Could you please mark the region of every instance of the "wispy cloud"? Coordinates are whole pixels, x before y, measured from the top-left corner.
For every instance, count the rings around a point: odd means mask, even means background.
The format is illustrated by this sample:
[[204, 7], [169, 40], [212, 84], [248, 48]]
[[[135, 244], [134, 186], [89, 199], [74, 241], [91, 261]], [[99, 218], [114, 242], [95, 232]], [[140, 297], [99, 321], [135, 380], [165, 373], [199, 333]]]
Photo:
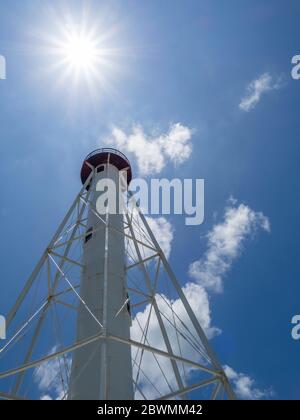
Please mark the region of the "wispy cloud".
[[[64, 397], [68, 387], [68, 382], [67, 373], [70, 369], [71, 363], [71, 359], [66, 356], [64, 360], [62, 357], [47, 361], [37, 367], [34, 371], [34, 379], [38, 386], [38, 388], [42, 393], [40, 400], [60, 400]], [[55, 345], [48, 354], [51, 354], [57, 351], [57, 347]]]
[[157, 174], [165, 167], [168, 161], [172, 162], [176, 165], [182, 164], [191, 156], [192, 148], [191, 140], [192, 136], [192, 130], [180, 123], [176, 123], [171, 125], [168, 132], [157, 136], [147, 136], [141, 125], [135, 125], [129, 135], [117, 127], [113, 128], [111, 135], [104, 141], [108, 144], [113, 145], [126, 153], [132, 153], [136, 158], [140, 174], [143, 175]]
[[212, 229], [207, 236], [207, 250], [202, 258], [192, 263], [189, 268], [189, 275], [201, 285], [207, 289], [216, 292], [221, 292], [223, 289], [223, 282], [224, 278], [230, 269], [233, 263], [241, 253], [245, 240], [251, 236], [260, 229], [270, 232], [270, 223], [267, 217], [261, 212], [256, 212], [248, 206], [244, 204], [237, 204], [236, 200], [230, 199], [226, 208], [223, 219], [220, 223], [214, 225]]
[[258, 104], [261, 99], [262, 95], [273, 90], [279, 89], [282, 85], [281, 78], [276, 78], [272, 76], [268, 73], [264, 73], [259, 77], [251, 82], [249, 84], [246, 89], [247, 93], [241, 100], [239, 107], [243, 111], [247, 112], [254, 108]]
[[273, 396], [273, 391], [269, 389], [263, 390], [259, 389], [256, 385], [254, 379], [247, 375], [243, 373], [238, 373], [233, 369], [225, 364], [224, 370], [228, 378], [232, 383], [234, 388], [234, 391], [237, 397], [244, 400], [257, 400], [269, 398]]

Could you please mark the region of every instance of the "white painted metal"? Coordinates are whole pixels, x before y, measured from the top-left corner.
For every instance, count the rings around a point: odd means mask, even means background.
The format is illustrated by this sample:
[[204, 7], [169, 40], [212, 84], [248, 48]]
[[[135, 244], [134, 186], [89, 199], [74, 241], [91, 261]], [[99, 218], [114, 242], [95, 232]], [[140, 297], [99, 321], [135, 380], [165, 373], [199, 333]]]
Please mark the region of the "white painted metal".
[[[127, 223], [128, 223], [133, 240], [136, 253], [140, 264], [139, 266], [143, 273], [148, 289], [152, 296], [152, 300], [154, 309], [163, 337], [165, 344], [169, 354], [173, 356], [173, 352], [171, 344], [164, 324], [156, 301], [155, 294], [156, 290], [152, 290], [151, 283], [149, 276], [138, 245], [136, 241], [136, 236], [133, 228], [130, 222], [130, 217], [126, 213]], [[171, 359], [172, 368], [174, 372], [178, 386], [181, 391], [184, 387], [182, 380], [176, 361]]]
[[59, 226], [50, 243], [44, 252], [42, 256], [33, 271], [26, 283], [23, 289], [19, 295], [13, 307], [9, 313], [7, 317], [7, 329], [25, 298], [29, 290], [33, 284], [40, 270], [47, 258], [48, 253], [48, 249], [52, 248], [58, 239], [62, 232], [65, 227], [66, 223], [76, 207], [78, 203], [79, 198], [85, 190], [90, 181], [91, 175], [90, 175], [83, 186], [78, 195], [75, 199], [69, 210], [63, 220]]
[[171, 355], [167, 352], [158, 349], [141, 343], [130, 339], [127, 340], [121, 337], [114, 336], [110, 335], [105, 336], [102, 332], [85, 339], [77, 342], [75, 344], [65, 348], [63, 350], [57, 351], [46, 356], [8, 371], [0, 372], [0, 379], [6, 378], [14, 375], [21, 372], [24, 372], [32, 368], [40, 365], [46, 362], [54, 359], [67, 353], [73, 352], [78, 349], [86, 347], [95, 342], [104, 340], [109, 341], [116, 341], [114, 342], [125, 344], [126, 346], [130, 346], [140, 348], [146, 351], [166, 358], [172, 360], [185, 363], [193, 367], [193, 368], [202, 370], [205, 372], [212, 374], [222, 380], [222, 374], [218, 373], [213, 370], [191, 360], [175, 355]]
[[[41, 331], [45, 318], [47, 312], [51, 303], [52, 297], [57, 287], [59, 279], [59, 270], [57, 271], [54, 282], [53, 287], [51, 287], [50, 280], [50, 271], [49, 252], [58, 240], [70, 216], [78, 204], [79, 199], [83, 193], [91, 179], [92, 175], [90, 175], [72, 205], [44, 253], [42, 257], [18, 298], [14, 307], [8, 317], [9, 322], [11, 322], [27, 294], [30, 288], [36, 279], [37, 275], [46, 261], [47, 265], [47, 280], [49, 289], [48, 291], [49, 295], [47, 301], [37, 325], [28, 350], [23, 363], [27, 363], [31, 357], [38, 337]], [[86, 205], [84, 204], [79, 212], [77, 222], [71, 234], [70, 240], [72, 241], [76, 234], [79, 224], [79, 222], [84, 212]], [[71, 244], [72, 243], [68, 243], [63, 255], [60, 260], [59, 269], [62, 269], [65, 263], [65, 257], [67, 257]], [[17, 377], [13, 390], [14, 394], [18, 392], [24, 377], [22, 374]]]
[[[106, 224], [103, 230], [103, 221], [97, 217], [93, 210], [101, 193], [96, 190], [97, 182], [104, 178], [113, 180], [118, 189], [119, 179], [119, 170], [111, 164], [105, 164], [105, 170], [99, 173], [95, 172], [91, 187], [90, 207], [87, 226], [94, 231], [90, 239], [84, 244], [83, 263], [85, 267], [82, 274], [80, 295], [87, 305], [103, 326], [103, 335], [114, 335], [119, 336], [126, 340], [130, 339], [130, 329], [131, 319], [127, 307], [124, 303], [127, 299], [127, 293], [125, 275], [125, 258], [124, 237], [116, 232], [112, 228], [123, 231], [123, 214], [109, 214], [109, 208], [105, 217]], [[120, 342], [103, 340], [100, 345], [93, 343], [74, 352], [73, 357], [69, 393], [69, 399], [133, 399], [133, 389], [130, 347]], [[99, 325], [89, 315], [84, 306], [80, 303], [77, 325], [77, 340], [80, 341], [100, 332]], [[80, 372], [81, 368], [94, 350], [94, 355], [84, 371]]]
[[150, 228], [149, 224], [139, 208], [138, 207], [138, 211], [141, 218], [148, 233], [156, 247], [157, 250], [161, 256], [162, 262], [177, 292], [180, 297], [183, 304], [186, 310], [190, 317], [192, 323], [197, 332], [206, 351], [217, 372], [221, 372], [223, 379], [223, 384], [228, 394], [231, 399], [235, 399], [235, 395], [233, 391], [226, 375], [213, 350], [209, 344], [208, 340], [194, 313], [173, 272], [153, 233]]

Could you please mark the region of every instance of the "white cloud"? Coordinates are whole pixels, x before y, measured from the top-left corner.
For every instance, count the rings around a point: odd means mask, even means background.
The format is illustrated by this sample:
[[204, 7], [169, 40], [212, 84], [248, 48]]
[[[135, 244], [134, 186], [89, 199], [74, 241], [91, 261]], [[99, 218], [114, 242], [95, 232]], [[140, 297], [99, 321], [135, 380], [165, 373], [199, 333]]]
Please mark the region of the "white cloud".
[[[155, 217], [145, 216], [146, 220], [150, 227], [154, 235], [166, 257], [168, 259], [170, 255], [172, 247], [172, 243], [174, 236], [174, 229], [171, 223], [164, 217]], [[149, 245], [153, 246], [151, 239], [146, 232], [145, 229], [142, 229], [138, 211], [135, 209], [131, 209], [130, 218], [132, 215], [132, 224], [134, 231], [135, 236], [137, 240]], [[157, 253], [155, 251], [139, 243], [139, 248], [143, 258], [147, 258]], [[138, 261], [138, 258], [132, 240], [129, 240], [130, 246], [128, 249], [128, 253], [132, 260]]]
[[[162, 318], [168, 334], [174, 353], [195, 361], [203, 361], [203, 357], [185, 340], [181, 336], [176, 335], [175, 329], [166, 319], [174, 323], [172, 312], [170, 305], [172, 305], [174, 311], [191, 332], [196, 335], [194, 328], [180, 299], [171, 300], [165, 296], [156, 295], [156, 299], [159, 309], [166, 317]], [[194, 283], [188, 283], [182, 288], [195, 314], [209, 339], [220, 333], [219, 329], [211, 325], [211, 318], [208, 295], [203, 287]], [[140, 385], [147, 398], [154, 398], [159, 395], [147, 378], [163, 393], [169, 393], [170, 389], [156, 362], [151, 353], [145, 351], [141, 367], [143, 372], [140, 377]], [[166, 350], [163, 339], [154, 310], [152, 310], [149, 325], [147, 337], [147, 344], [162, 350]], [[131, 332], [131, 338], [138, 341], [142, 341], [142, 332], [139, 326], [139, 323], [143, 329], [146, 324], [150, 310], [150, 304], [148, 304], [145, 309], [137, 314], [133, 321]], [[176, 381], [170, 361], [166, 358], [162, 357], [158, 357], [160, 365], [169, 383], [173, 389], [176, 389]], [[182, 332], [187, 333], [176, 317], [176, 325]], [[191, 368], [186, 365], [185, 372], [187, 375], [191, 372]], [[133, 350], [133, 358], [137, 350]], [[179, 350], [178, 341], [181, 345]], [[178, 365], [181, 370], [182, 365]], [[135, 366], [134, 374], [137, 370]]]
[[[67, 366], [67, 370], [69, 370], [71, 365], [71, 359], [67, 356], [64, 361], [62, 357], [53, 359], [47, 361], [38, 366], [34, 371], [34, 379], [38, 386], [38, 388], [42, 393], [41, 400], [59, 400], [63, 398], [68, 387], [68, 383], [66, 369], [64, 362]], [[57, 347], [55, 345], [48, 354], [51, 354], [57, 351]]]
[[145, 217], [153, 233], [159, 244], [167, 259], [169, 258], [171, 251], [171, 245], [173, 240], [174, 234], [174, 230], [170, 222], [166, 218], [162, 217], [155, 218], [149, 217]]
[[255, 400], [264, 399], [272, 396], [272, 390], [262, 390], [256, 387], [254, 379], [247, 375], [243, 373], [238, 373], [233, 369], [225, 364], [224, 370], [228, 378], [231, 382], [233, 386], [235, 394], [236, 394], [237, 398], [245, 400]]
[[47, 395], [42, 395], [40, 399], [41, 400], [54, 400], [50, 397], [52, 396], [50, 396], [46, 394]]
[[118, 148], [125, 153], [132, 153], [136, 158], [140, 174], [147, 175], [160, 173], [162, 169], [166, 166], [168, 160], [176, 164], [181, 164], [187, 160], [190, 156], [192, 151], [191, 139], [192, 135], [192, 130], [180, 123], [176, 123], [171, 125], [168, 133], [157, 136], [153, 136], [147, 137], [142, 126], [138, 125], [133, 126], [131, 134], [127, 134], [118, 127], [113, 128], [112, 133], [105, 142]]
[[192, 147], [190, 142], [192, 135], [192, 130], [178, 123], [172, 125], [170, 129], [168, 134], [161, 137], [160, 140], [161, 148], [170, 159], [177, 164], [180, 164], [186, 161], [190, 156], [192, 151]]
[[192, 263], [189, 268], [189, 275], [204, 287], [215, 292], [221, 292], [223, 288], [223, 283], [224, 277], [230, 269], [234, 261], [241, 253], [245, 240], [253, 235], [259, 229], [270, 232], [270, 224], [268, 218], [263, 215], [263, 213], [254, 211], [248, 206], [244, 204], [237, 205], [236, 200], [230, 199], [228, 205], [225, 209], [224, 219], [221, 223], [214, 225], [212, 229], [207, 236], [208, 244], [206, 252], [202, 258]]
[[282, 85], [281, 81], [278, 77], [277, 80], [268, 73], [263, 73], [259, 78], [252, 81], [247, 87], [247, 93], [242, 99], [239, 105], [240, 109], [247, 112], [254, 108], [259, 102], [263, 94], [270, 91], [279, 89]]

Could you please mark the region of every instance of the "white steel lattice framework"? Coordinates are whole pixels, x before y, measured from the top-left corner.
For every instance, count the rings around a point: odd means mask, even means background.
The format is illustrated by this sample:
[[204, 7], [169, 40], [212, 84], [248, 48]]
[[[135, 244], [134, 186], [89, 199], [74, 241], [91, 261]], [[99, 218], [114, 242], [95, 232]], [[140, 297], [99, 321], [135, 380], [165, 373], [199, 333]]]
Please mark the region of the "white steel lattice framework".
[[[7, 339], [0, 350], [0, 399], [38, 399], [43, 394], [58, 399], [121, 399], [125, 397], [139, 399], [234, 399], [235, 395], [221, 365], [217, 359], [201, 326], [157, 239], [151, 230], [149, 220], [135, 204], [132, 195], [128, 194], [131, 204], [121, 216], [122, 224], [118, 225], [108, 211], [104, 216], [98, 213], [95, 204], [96, 180], [119, 168], [120, 158], [127, 161], [122, 170], [132, 173], [126, 157], [112, 149], [101, 149], [87, 157], [84, 163], [83, 186], [23, 288], [7, 317]], [[104, 240], [100, 258], [103, 263], [103, 272], [99, 277], [102, 287], [91, 292], [84, 289], [84, 274], [90, 265], [88, 246], [94, 248], [97, 235]], [[120, 258], [113, 249], [119, 245], [124, 248], [123, 262], [124, 274], [114, 271], [117, 266], [111, 258]], [[114, 275], [123, 282], [121, 294], [109, 288]], [[94, 156], [102, 156], [101, 164], [95, 164]], [[94, 302], [92, 296], [98, 293], [102, 296]], [[121, 357], [124, 370], [116, 361]], [[118, 382], [127, 386], [118, 388]], [[125, 366], [128, 360], [131, 366]]]

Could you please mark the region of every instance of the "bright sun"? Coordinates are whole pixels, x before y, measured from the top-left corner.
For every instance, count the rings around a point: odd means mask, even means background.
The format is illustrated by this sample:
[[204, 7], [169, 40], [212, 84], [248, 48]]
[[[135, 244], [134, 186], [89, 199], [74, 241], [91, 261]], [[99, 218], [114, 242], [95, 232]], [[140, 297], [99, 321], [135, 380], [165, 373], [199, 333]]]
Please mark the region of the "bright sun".
[[60, 20], [53, 20], [52, 24], [56, 30], [52, 33], [46, 33], [42, 30], [38, 37], [43, 40], [44, 44], [43, 51], [48, 55], [47, 69], [55, 74], [58, 87], [65, 86], [69, 91], [73, 100], [77, 93], [85, 89], [93, 98], [98, 99], [100, 93], [108, 95], [117, 95], [117, 91], [114, 87], [114, 82], [116, 78], [121, 76], [124, 69], [120, 62], [121, 57], [127, 56], [127, 48], [116, 46], [115, 42], [119, 43], [119, 39], [115, 38], [119, 30], [117, 25], [112, 29], [107, 23], [104, 17], [95, 24], [88, 8], [83, 13], [81, 18], [77, 22], [73, 21], [71, 16], [66, 12]]
[[101, 55], [100, 50], [95, 39], [88, 35], [84, 33], [76, 34], [77, 33], [72, 33], [67, 35], [66, 41], [62, 47], [62, 53], [67, 64], [74, 68], [78, 70], [83, 69], [90, 69], [94, 68], [97, 64]]

